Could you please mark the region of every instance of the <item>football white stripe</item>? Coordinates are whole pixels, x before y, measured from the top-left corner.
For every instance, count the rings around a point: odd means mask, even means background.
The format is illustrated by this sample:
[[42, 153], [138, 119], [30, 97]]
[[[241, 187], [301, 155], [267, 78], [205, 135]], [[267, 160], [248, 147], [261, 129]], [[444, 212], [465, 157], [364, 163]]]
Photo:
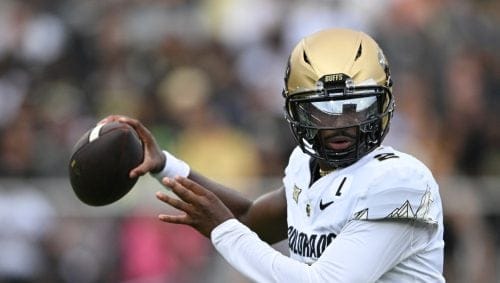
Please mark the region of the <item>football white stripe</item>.
[[100, 124], [93, 128], [89, 135], [89, 142], [91, 142], [93, 141], [99, 137], [100, 129], [106, 124]]

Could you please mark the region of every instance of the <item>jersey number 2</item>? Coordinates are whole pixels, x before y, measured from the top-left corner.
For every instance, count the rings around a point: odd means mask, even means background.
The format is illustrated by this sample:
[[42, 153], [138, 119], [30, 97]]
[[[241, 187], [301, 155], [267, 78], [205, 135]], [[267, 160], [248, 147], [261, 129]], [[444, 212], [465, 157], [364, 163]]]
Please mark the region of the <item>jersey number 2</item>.
[[398, 156], [393, 153], [380, 153], [382, 154], [378, 154], [373, 157], [377, 159], [377, 160], [382, 161], [392, 158], [399, 158], [399, 156]]

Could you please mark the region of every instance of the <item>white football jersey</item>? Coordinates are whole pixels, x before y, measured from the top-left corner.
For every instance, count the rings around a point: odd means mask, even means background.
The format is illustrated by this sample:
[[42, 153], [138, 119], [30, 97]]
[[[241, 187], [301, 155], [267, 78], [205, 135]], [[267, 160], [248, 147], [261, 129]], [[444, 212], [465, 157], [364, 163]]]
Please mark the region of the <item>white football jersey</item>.
[[297, 148], [292, 153], [283, 179], [287, 203], [288, 239], [290, 257], [286, 257], [259, 239], [257, 235], [235, 219], [231, 219], [217, 226], [212, 232], [211, 237], [215, 247], [235, 268], [256, 282], [444, 282], [443, 271], [444, 246], [443, 235], [442, 206], [437, 184], [427, 167], [411, 156], [388, 147], [380, 147], [350, 166], [332, 172], [311, 184], [310, 157]]
[[311, 264], [319, 258], [325, 249], [342, 230], [348, 221], [355, 220], [404, 219], [416, 220], [431, 225], [438, 225], [440, 230], [437, 234], [435, 246], [443, 246], [442, 237], [443, 228], [442, 219], [442, 206], [437, 184], [427, 167], [410, 155], [395, 150], [390, 147], [380, 147], [350, 166], [336, 170], [310, 184], [311, 177], [310, 162], [311, 157], [297, 148], [292, 153], [283, 180], [286, 191], [288, 226], [288, 239], [290, 254], [292, 258]]

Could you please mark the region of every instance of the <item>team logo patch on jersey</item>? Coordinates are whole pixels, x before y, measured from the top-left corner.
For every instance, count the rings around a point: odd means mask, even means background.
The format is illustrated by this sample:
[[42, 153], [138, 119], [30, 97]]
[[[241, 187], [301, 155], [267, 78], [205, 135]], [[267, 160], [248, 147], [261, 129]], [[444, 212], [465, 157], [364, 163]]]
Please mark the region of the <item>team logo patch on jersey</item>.
[[298, 204], [298, 200], [299, 196], [302, 191], [303, 190], [299, 188], [295, 185], [293, 189], [293, 197], [294, 201]]

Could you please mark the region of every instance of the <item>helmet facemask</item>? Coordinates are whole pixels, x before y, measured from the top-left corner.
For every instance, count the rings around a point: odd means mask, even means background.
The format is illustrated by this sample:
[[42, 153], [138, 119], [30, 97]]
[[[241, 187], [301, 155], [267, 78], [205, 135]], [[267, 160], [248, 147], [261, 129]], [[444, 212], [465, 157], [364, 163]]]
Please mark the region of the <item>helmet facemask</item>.
[[291, 127], [293, 134], [303, 151], [315, 158], [326, 161], [332, 168], [347, 167], [380, 145], [388, 130], [389, 122], [394, 106], [390, 89], [384, 86], [374, 85], [359, 86], [355, 87], [352, 82], [347, 76], [343, 75], [347, 80], [342, 81], [342, 85], [337, 84], [333, 85], [323, 84], [321, 79], [316, 90], [299, 92], [286, 96], [285, 115]]

